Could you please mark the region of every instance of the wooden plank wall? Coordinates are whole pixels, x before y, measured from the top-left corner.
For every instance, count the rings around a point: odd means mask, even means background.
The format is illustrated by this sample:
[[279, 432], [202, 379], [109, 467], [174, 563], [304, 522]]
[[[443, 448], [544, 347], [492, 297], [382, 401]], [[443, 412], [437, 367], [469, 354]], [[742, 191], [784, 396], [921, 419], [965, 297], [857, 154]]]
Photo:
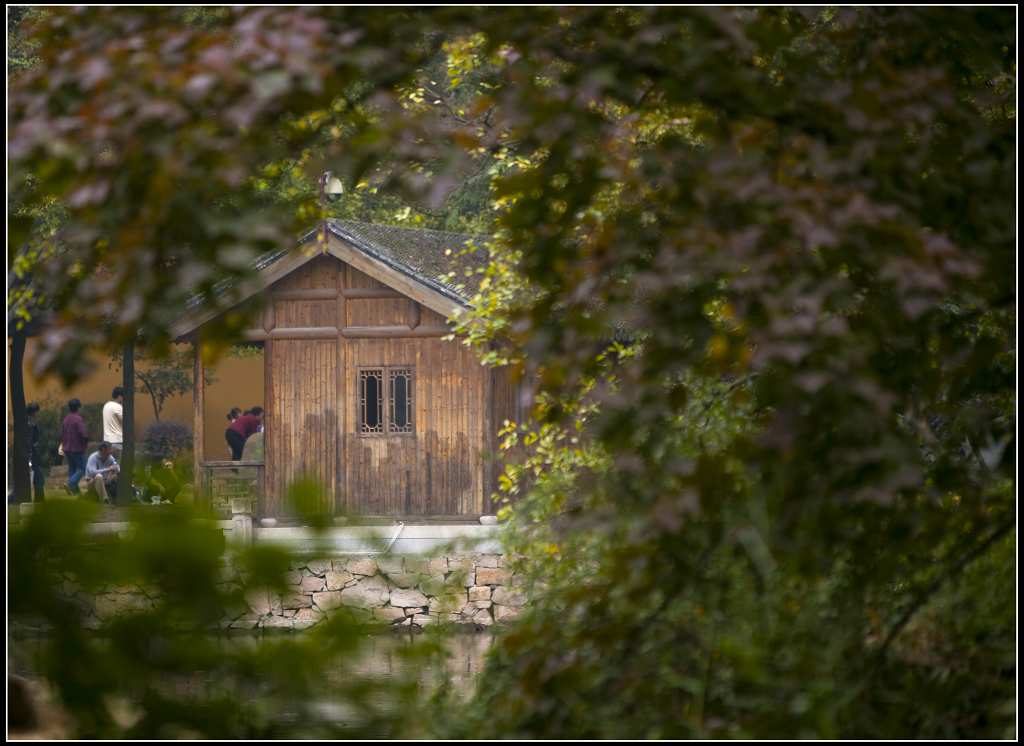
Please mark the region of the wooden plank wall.
[[[332, 257], [324, 255], [269, 287], [275, 298], [267, 332], [274, 331], [268, 355], [267, 446], [267, 515], [285, 515], [282, 498], [290, 481], [305, 472], [327, 485], [324, 508], [364, 515], [475, 515], [495, 509], [489, 498], [501, 468], [486, 468], [483, 454], [495, 451], [495, 434], [513, 398], [506, 381], [480, 365], [473, 351], [456, 341], [446, 341], [440, 336], [407, 336], [399, 329], [443, 329], [446, 319]], [[414, 435], [358, 435], [358, 371], [360, 367], [410, 366], [414, 368]], [[342, 335], [343, 328], [387, 327], [390, 331], [379, 337]]]
[[[333, 510], [336, 498], [338, 433], [339, 429], [337, 373], [340, 351], [338, 337], [324, 339], [273, 339], [267, 354], [271, 382], [268, 388], [266, 435], [267, 442], [266, 511], [269, 515], [288, 515], [290, 510], [284, 499], [288, 485], [301, 476], [308, 476], [320, 482], [325, 489], [323, 510]], [[273, 329], [335, 327], [337, 322], [336, 299], [281, 299], [273, 301]], [[320, 256], [270, 287], [274, 292], [336, 288], [336, 260]]]
[[485, 432], [485, 442], [489, 444], [484, 456], [489, 468], [484, 470], [489, 478], [488, 493], [485, 498], [485, 512], [494, 514], [500, 506], [491, 499], [493, 494], [498, 491], [499, 477], [503, 473], [505, 464], [510, 458], [521, 457], [521, 453], [500, 450], [501, 438], [497, 434], [504, 426], [504, 421], [520, 422], [522, 418], [517, 386], [513, 381], [508, 368], [495, 368], [488, 371], [492, 378], [491, 391], [491, 423], [489, 432]]

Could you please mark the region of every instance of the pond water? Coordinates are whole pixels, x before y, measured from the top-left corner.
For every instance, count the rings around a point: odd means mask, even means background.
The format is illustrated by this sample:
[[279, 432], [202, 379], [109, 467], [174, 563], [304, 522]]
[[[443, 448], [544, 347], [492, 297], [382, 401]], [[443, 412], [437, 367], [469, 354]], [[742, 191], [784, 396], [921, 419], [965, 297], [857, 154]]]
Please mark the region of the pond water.
[[[355, 736], [394, 738], [397, 719], [409, 716], [394, 684], [413, 683], [418, 701], [425, 701], [442, 678], [448, 682], [456, 698], [463, 699], [469, 696], [484, 666], [487, 653], [494, 641], [493, 633], [452, 633], [442, 639], [444, 658], [426, 661], [409, 656], [410, 649], [423, 639], [420, 635], [387, 633], [367, 635], [357, 652], [328, 670], [323, 696], [300, 705], [283, 701], [273, 715], [276, 722], [292, 727], [301, 735], [303, 719], [326, 721], [337, 727], [353, 730]], [[36, 732], [12, 733], [21, 738], [70, 736], [60, 708], [53, 704], [35, 670], [34, 656], [46, 642], [38, 637], [17, 635], [9, 638], [9, 671], [23, 677], [29, 682], [34, 699], [40, 702], [43, 722]], [[201, 701], [224, 690], [223, 682], [207, 672], [194, 672], [186, 676], [164, 681], [162, 687], [167, 693]], [[266, 638], [253, 634], [238, 634], [217, 639], [224, 645], [240, 650], [257, 645], [263, 640], [288, 639], [284, 634]], [[347, 694], [337, 695], [356, 680], [368, 682], [360, 702], [353, 703]], [[413, 737], [419, 729], [416, 723], [404, 722], [402, 732]], [[238, 694], [234, 684], [228, 687]]]

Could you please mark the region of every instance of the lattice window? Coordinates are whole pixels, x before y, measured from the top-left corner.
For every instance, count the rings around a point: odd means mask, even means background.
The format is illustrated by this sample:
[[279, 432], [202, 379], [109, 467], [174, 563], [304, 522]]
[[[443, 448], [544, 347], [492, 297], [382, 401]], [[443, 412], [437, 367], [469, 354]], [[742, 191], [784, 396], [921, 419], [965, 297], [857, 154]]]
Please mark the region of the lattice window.
[[363, 435], [414, 434], [414, 368], [407, 366], [384, 367], [360, 369], [358, 373], [358, 434]]
[[383, 369], [363, 369], [359, 371], [359, 433], [364, 434], [379, 434], [385, 432], [383, 413], [383, 390], [384, 380]]
[[389, 414], [388, 431], [395, 433], [413, 433], [413, 372], [411, 368], [388, 368], [388, 386]]

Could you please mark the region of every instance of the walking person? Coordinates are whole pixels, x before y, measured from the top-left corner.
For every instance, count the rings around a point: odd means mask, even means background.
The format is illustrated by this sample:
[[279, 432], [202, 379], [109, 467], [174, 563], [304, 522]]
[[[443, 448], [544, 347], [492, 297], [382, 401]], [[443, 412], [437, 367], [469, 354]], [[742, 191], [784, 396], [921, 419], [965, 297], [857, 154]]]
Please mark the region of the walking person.
[[102, 411], [103, 427], [103, 440], [109, 443], [116, 458], [120, 459], [123, 448], [123, 405], [125, 390], [119, 386], [112, 389], [111, 400], [105, 403]]
[[232, 450], [232, 460], [241, 460], [245, 442], [248, 437], [259, 431], [262, 424], [263, 411], [262, 407], [256, 406], [246, 412], [233, 421], [228, 429], [236, 434], [229, 440]]
[[235, 422], [242, 413], [241, 409], [234, 406], [227, 415], [229, 425], [225, 432], [225, 436], [231, 455], [231, 460], [239, 460], [241, 455], [244, 444], [244, 437], [239, 433], [232, 429], [231, 425]]
[[79, 483], [86, 471], [86, 459], [85, 455], [88, 444], [88, 435], [84, 419], [79, 413], [82, 404], [78, 398], [72, 398], [68, 404], [69, 414], [63, 419], [62, 426], [61, 445], [68, 464], [68, 479], [67, 488], [70, 494], [80, 494]]
[[30, 449], [30, 465], [34, 495], [33, 499], [36, 503], [45, 499], [45, 478], [41, 460], [40, 437], [39, 427], [35, 419], [40, 408], [38, 404], [33, 402], [26, 407], [28, 421]]
[[82, 482], [87, 490], [91, 488], [102, 503], [111, 503], [109, 495], [117, 493], [117, 478], [120, 468], [112, 452], [112, 444], [105, 441], [100, 444], [99, 449], [90, 456], [86, 465], [85, 476]]

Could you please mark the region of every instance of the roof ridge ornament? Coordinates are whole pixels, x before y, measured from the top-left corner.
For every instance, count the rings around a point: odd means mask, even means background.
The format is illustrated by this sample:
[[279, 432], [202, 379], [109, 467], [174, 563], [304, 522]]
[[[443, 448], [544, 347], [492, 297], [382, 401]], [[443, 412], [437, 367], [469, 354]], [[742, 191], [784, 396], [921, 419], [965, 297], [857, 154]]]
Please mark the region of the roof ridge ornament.
[[344, 192], [344, 185], [340, 178], [336, 177], [331, 170], [326, 170], [321, 176], [319, 182], [319, 202], [324, 215], [320, 240], [321, 253], [326, 255], [329, 251], [328, 244], [328, 237], [329, 233], [326, 210], [328, 201], [334, 203], [340, 200]]

